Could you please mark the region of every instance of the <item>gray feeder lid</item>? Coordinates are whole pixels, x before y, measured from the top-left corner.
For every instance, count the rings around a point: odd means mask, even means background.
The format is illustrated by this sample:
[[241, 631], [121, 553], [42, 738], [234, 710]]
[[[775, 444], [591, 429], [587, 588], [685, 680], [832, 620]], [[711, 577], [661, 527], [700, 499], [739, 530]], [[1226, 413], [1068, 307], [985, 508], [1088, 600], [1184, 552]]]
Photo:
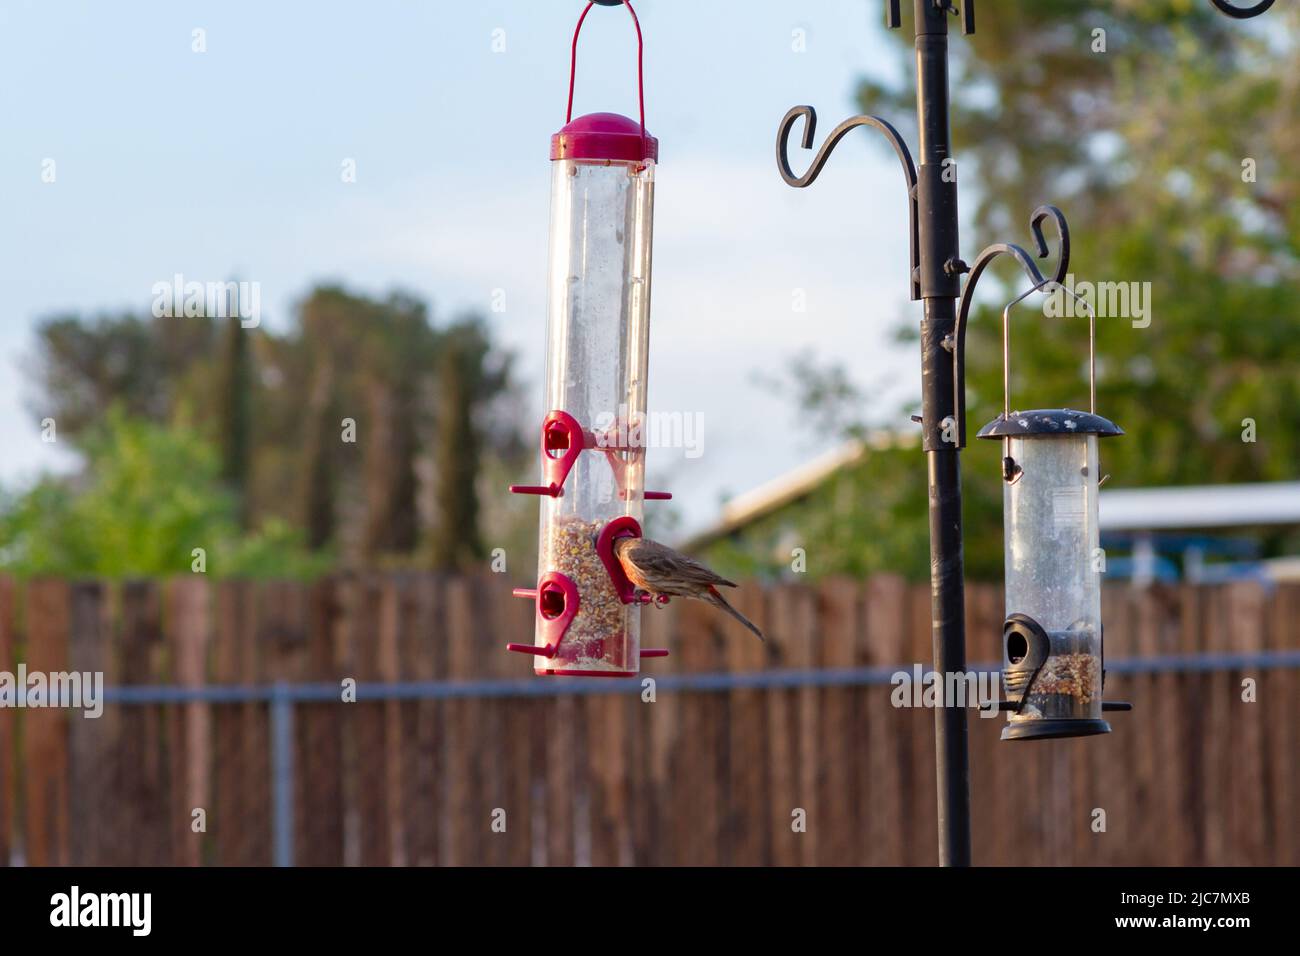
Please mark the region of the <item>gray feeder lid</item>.
[[983, 427], [978, 433], [977, 438], [995, 439], [1009, 436], [1095, 434], [1101, 437], [1123, 435], [1123, 430], [1106, 418], [1086, 412], [1067, 409], [1038, 409], [1012, 413], [1006, 418], [1000, 416]]

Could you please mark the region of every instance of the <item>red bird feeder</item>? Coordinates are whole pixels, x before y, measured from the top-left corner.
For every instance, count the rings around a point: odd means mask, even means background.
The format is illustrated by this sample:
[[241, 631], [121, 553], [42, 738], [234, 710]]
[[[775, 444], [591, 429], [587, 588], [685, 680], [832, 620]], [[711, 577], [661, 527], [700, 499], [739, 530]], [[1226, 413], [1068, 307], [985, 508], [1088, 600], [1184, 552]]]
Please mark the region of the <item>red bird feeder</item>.
[[643, 500], [671, 498], [670, 494], [644, 491], [645, 446], [638, 436], [646, 415], [654, 171], [659, 143], [645, 128], [640, 27], [630, 3], [624, 1], [637, 31], [640, 122], [610, 112], [571, 117], [578, 37], [592, 3], [581, 13], [573, 39], [567, 124], [551, 138], [552, 182], [548, 293], [546, 409], [539, 438], [544, 485], [512, 486], [511, 492], [542, 496], [538, 587], [516, 590], [516, 595], [533, 599], [537, 608], [534, 644], [509, 644], [507, 649], [534, 655], [536, 674], [636, 676], [641, 657], [666, 656], [666, 651], [639, 649], [640, 606], [650, 599], [634, 590], [612, 552], [618, 537], [639, 536]]

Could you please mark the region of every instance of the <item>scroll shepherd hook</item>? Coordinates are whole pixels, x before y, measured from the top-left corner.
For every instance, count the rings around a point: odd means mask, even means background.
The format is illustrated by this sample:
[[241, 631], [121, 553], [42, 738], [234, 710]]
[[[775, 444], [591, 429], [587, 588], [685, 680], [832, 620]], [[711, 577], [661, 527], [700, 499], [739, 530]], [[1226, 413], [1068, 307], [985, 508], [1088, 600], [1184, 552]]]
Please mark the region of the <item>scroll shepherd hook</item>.
[[1237, 19], [1249, 19], [1261, 15], [1273, 6], [1274, 0], [1260, 0], [1252, 6], [1243, 8], [1237, 6], [1230, 0], [1211, 0], [1215, 7], [1228, 16]]
[[796, 188], [804, 188], [815, 182], [838, 144], [852, 130], [861, 126], [868, 126], [881, 132], [889, 141], [900, 161], [908, 188], [910, 225], [911, 299], [920, 300], [918, 210], [916, 169], [906, 142], [896, 128], [886, 120], [875, 116], [859, 115], [843, 121], [829, 135], [818, 150], [806, 172], [801, 176], [794, 173], [790, 164], [788, 152], [790, 135], [797, 120], [804, 118], [804, 124], [800, 144], [803, 149], [812, 149], [816, 131], [817, 117], [815, 109], [807, 105], [800, 105], [789, 110], [780, 123], [777, 140], [777, 160], [780, 173], [785, 183]]
[[1041, 205], [1034, 211], [1030, 222], [1038, 259], [1046, 259], [1051, 253], [1043, 232], [1042, 223], [1050, 218], [1055, 224], [1058, 236], [1059, 253], [1055, 269], [1050, 278], [1044, 277], [1033, 257], [1019, 245], [1004, 243], [990, 245], [981, 251], [972, 266], [962, 292], [952, 342], [954, 377], [954, 405], [957, 428], [957, 447], [962, 449], [966, 445], [965, 418], [964, 344], [973, 293], [980, 277], [987, 267], [1000, 255], [1010, 255], [1017, 261], [1033, 283], [1032, 291], [1048, 291], [1062, 285], [1068, 271], [1070, 254], [1070, 242], [1068, 222], [1060, 209], [1052, 205]]

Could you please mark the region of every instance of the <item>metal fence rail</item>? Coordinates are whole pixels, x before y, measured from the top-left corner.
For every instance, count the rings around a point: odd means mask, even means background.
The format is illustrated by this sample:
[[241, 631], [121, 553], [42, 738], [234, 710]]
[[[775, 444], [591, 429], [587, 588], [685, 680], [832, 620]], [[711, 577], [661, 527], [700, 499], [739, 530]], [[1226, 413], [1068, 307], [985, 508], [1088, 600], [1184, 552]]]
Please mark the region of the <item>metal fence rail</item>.
[[[357, 685], [356, 701], [481, 699], [577, 696], [626, 693], [635, 696], [641, 692], [641, 680], [570, 677], [551, 677], [516, 680], [418, 681]], [[887, 667], [823, 669], [785, 669], [745, 673], [724, 672], [657, 676], [647, 672], [641, 679], [653, 679], [658, 692], [725, 692], [750, 689], [790, 689], [888, 685], [899, 672], [911, 673], [912, 663]], [[268, 685], [183, 687], [174, 685], [121, 686], [104, 688], [105, 703], [131, 704], [276, 702], [337, 702], [342, 697], [339, 684], [293, 684], [280, 682]], [[1119, 674], [1198, 673], [1214, 671], [1257, 670], [1300, 667], [1300, 650], [1250, 653], [1163, 656], [1106, 661], [1107, 673]], [[967, 673], [1000, 675], [999, 666], [986, 662], [969, 665]], [[934, 668], [922, 663], [922, 674], [930, 674]]]

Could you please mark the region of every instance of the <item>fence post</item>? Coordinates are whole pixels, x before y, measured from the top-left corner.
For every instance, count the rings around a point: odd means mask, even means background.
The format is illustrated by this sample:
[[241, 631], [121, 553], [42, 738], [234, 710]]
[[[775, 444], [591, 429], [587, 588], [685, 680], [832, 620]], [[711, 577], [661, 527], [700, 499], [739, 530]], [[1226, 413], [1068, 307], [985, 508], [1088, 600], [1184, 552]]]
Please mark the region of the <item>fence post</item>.
[[294, 769], [293, 734], [294, 704], [286, 684], [278, 681], [273, 687], [270, 709], [273, 817], [272, 826], [274, 865], [278, 867], [293, 867], [294, 853], [294, 796], [293, 791]]
[[[33, 867], [70, 864], [69, 801], [70, 792], [69, 739], [69, 715], [65, 709], [45, 707], [24, 712], [21, 751], [24, 766], [26, 862]], [[25, 612], [27, 644], [24, 655], [28, 671], [47, 675], [67, 670], [70, 623], [70, 588], [65, 580], [46, 577], [31, 581], [27, 586]]]

